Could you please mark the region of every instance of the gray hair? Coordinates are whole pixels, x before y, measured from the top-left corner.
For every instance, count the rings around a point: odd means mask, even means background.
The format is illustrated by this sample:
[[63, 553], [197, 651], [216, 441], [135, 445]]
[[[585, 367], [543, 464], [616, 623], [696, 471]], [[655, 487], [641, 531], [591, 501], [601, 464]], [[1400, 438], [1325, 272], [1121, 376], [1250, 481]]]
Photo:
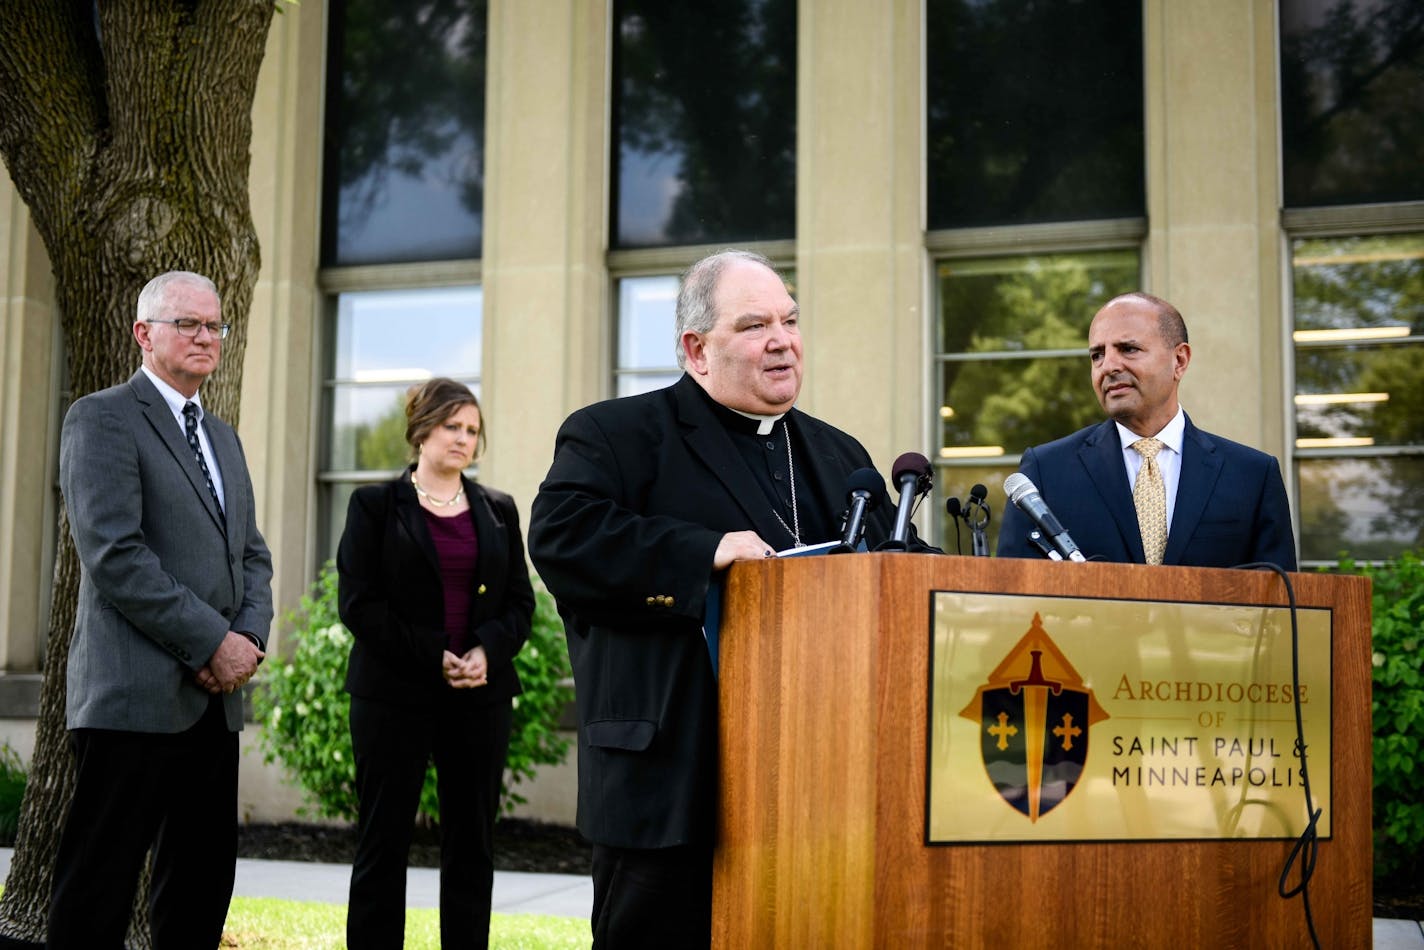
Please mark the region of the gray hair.
[[140, 322], [163, 318], [163, 308], [167, 301], [167, 291], [171, 284], [184, 283], [197, 285], [209, 291], [222, 302], [220, 296], [214, 283], [204, 275], [188, 271], [170, 271], [152, 278], [141, 291], [137, 301], [136, 318]]
[[686, 355], [682, 342], [683, 334], [690, 331], [700, 334], [708, 334], [716, 324], [715, 292], [719, 278], [727, 265], [735, 261], [743, 261], [759, 264], [780, 275], [770, 260], [762, 255], [751, 251], [736, 249], [726, 249], [704, 257], [689, 267], [682, 276], [676, 304], [675, 346], [678, 368], [684, 368]]

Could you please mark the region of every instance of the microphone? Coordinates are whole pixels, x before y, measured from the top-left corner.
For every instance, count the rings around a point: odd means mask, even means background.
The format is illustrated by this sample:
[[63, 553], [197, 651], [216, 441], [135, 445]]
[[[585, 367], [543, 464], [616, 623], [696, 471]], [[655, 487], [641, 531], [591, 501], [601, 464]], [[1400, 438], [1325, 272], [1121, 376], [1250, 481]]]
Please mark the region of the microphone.
[[1051, 511], [1030, 479], [1021, 473], [1014, 473], [1004, 481], [1004, 490], [1014, 504], [1029, 517], [1056, 550], [1066, 559], [1081, 562], [1086, 560], [1062, 525]]
[[920, 453], [908, 452], [898, 457], [892, 467], [892, 477], [900, 492], [896, 518], [890, 539], [878, 546], [877, 550], [906, 549], [910, 519], [916, 498], [931, 489], [933, 478], [933, 470], [928, 459]]
[[954, 525], [956, 534], [956, 552], [962, 555], [962, 547], [959, 530], [959, 521], [965, 516], [959, 497], [951, 497], [946, 500], [945, 508]]
[[[986, 529], [990, 519], [990, 510], [986, 500], [987, 491], [984, 485], [976, 483], [970, 490], [967, 503], [963, 511], [963, 516], [971, 531], [972, 547], [973, 556], [988, 557], [987, 534]], [[977, 517], [973, 513], [976, 509], [983, 517]]]
[[847, 553], [855, 551], [865, 528], [864, 517], [867, 512], [876, 509], [885, 490], [884, 478], [872, 468], [861, 468], [851, 473], [847, 480], [846, 490], [849, 507], [840, 544], [834, 549], [834, 553]]

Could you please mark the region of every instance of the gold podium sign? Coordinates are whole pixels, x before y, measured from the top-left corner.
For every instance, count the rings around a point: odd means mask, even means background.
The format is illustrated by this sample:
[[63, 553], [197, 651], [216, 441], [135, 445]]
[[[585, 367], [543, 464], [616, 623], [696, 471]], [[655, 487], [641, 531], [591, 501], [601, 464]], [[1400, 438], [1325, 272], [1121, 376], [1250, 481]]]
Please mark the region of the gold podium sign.
[[1330, 837], [1331, 618], [1329, 609], [1298, 609], [1300, 681], [1292, 677], [1291, 622], [1288, 608], [988, 594], [935, 591], [933, 597], [927, 825], [928, 843], [1269, 838], [1296, 838], [1307, 824], [1302, 768], [1295, 750], [1297, 700], [1303, 724], [1312, 801], [1323, 811], [1316, 828], [1321, 838]]

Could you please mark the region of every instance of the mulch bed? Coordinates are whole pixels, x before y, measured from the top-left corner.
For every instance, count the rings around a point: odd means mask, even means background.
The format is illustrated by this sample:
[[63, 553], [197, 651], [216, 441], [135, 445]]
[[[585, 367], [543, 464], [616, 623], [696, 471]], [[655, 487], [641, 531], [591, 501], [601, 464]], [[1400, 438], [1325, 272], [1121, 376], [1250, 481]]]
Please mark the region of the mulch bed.
[[[591, 848], [574, 828], [524, 819], [506, 818], [497, 822], [495, 836], [495, 863], [498, 870], [588, 875], [591, 867]], [[354, 827], [293, 823], [240, 824], [238, 851], [240, 857], [345, 864], [350, 864], [355, 854], [356, 835]], [[430, 826], [417, 823], [409, 865], [416, 867], [439, 867], [439, 832]]]

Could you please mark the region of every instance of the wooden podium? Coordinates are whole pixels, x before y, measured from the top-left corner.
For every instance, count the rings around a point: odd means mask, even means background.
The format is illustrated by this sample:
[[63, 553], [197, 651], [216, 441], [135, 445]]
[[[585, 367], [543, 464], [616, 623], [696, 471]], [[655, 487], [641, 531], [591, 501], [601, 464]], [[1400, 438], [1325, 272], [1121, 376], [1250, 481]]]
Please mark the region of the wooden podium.
[[[1277, 896], [1277, 883], [1294, 841], [1271, 839], [926, 845], [927, 725], [932, 590], [1220, 604], [1286, 605], [1282, 579], [1269, 572], [897, 554], [800, 557], [734, 565], [726, 587], [720, 649], [720, 837], [714, 861], [714, 948], [759, 947], [1297, 947], [1310, 945], [1303, 902]], [[1331, 762], [1311, 760], [1311, 775], [1332, 769], [1331, 839], [1321, 841], [1309, 893], [1317, 934], [1325, 947], [1368, 947], [1372, 927], [1370, 586], [1363, 577], [1292, 574], [1298, 606], [1331, 608]]]

